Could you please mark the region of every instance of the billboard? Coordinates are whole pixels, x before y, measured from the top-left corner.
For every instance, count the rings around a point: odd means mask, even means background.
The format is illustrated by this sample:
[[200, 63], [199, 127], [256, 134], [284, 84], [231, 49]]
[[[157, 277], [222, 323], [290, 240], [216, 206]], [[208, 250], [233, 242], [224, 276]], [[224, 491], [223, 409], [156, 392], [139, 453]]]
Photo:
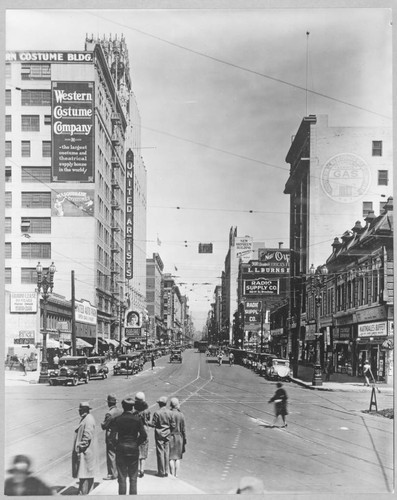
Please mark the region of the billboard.
[[52, 205], [51, 203], [52, 210], [51, 215], [57, 217], [85, 217], [94, 215], [94, 190], [64, 190], [60, 189], [52, 192]]
[[73, 82], [53, 81], [51, 94], [52, 98], [52, 179], [55, 182], [94, 182], [94, 82]]
[[87, 301], [79, 301], [75, 300], [75, 318], [76, 322], [78, 322], [93, 325], [97, 325], [97, 308], [93, 306]]
[[235, 237], [235, 246], [236, 258], [241, 259], [245, 263], [249, 262], [252, 258], [253, 254], [253, 238], [249, 236], [243, 237]]
[[269, 279], [265, 276], [260, 276], [250, 279], [243, 279], [243, 295], [247, 296], [278, 295], [279, 291], [279, 280], [275, 279]]
[[37, 292], [10, 292], [10, 313], [37, 313]]
[[62, 51], [7, 51], [5, 56], [6, 62], [40, 63], [88, 63], [93, 62], [93, 52], [69, 51], [68, 52]]
[[252, 262], [252, 264], [256, 264], [255, 268], [262, 268], [252, 272], [262, 272], [268, 274], [289, 274], [290, 270], [290, 250], [284, 249], [258, 249], [258, 262]]

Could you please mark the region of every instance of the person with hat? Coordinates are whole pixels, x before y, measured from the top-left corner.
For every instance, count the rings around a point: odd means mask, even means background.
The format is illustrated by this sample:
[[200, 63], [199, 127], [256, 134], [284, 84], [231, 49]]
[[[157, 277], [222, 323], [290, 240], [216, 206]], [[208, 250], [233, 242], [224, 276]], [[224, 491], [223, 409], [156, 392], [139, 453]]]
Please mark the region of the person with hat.
[[[147, 402], [145, 400], [145, 394], [142, 392], [138, 392], [135, 396], [134, 410], [134, 414], [138, 415], [142, 422], [144, 426], [146, 432], [148, 433], [148, 426], [150, 421], [151, 415], [150, 411], [149, 411]], [[145, 461], [148, 457], [148, 453], [149, 441], [147, 435], [147, 439], [139, 446], [139, 476], [140, 478], [144, 477], [144, 469]]]
[[174, 414], [175, 423], [175, 427], [172, 431], [170, 437], [170, 451], [169, 455], [170, 473], [176, 477], [177, 477], [180, 465], [180, 461], [182, 458], [185, 451], [187, 440], [186, 441], [185, 419], [183, 414], [180, 410], [180, 406], [178, 398], [174, 397], [170, 401], [171, 412]]
[[133, 398], [127, 396], [122, 402], [123, 413], [114, 420], [112, 426], [118, 435], [116, 449], [116, 462], [118, 474], [118, 491], [119, 495], [126, 495], [127, 488], [126, 484], [128, 475], [129, 478], [129, 495], [137, 495], [138, 460], [139, 462], [139, 447], [147, 438], [147, 434], [141, 419], [136, 415], [133, 414], [134, 404], [135, 402]]
[[167, 403], [167, 396], [162, 396], [157, 401], [159, 408], [154, 414], [150, 426], [154, 427], [155, 441], [156, 445], [157, 465], [158, 471], [157, 476], [162, 477], [168, 477], [169, 457], [169, 443], [170, 435], [175, 426], [175, 421], [173, 412], [166, 407]]
[[101, 427], [105, 432], [106, 455], [107, 463], [107, 469], [108, 475], [103, 479], [108, 480], [113, 480], [117, 479], [116, 452], [116, 447], [117, 435], [112, 427], [113, 420], [122, 414], [122, 410], [116, 407], [117, 400], [114, 394], [107, 395], [108, 410], [101, 425]]
[[53, 495], [54, 493], [52, 489], [39, 479], [32, 475], [31, 466], [31, 461], [29, 457], [25, 455], [16, 455], [14, 458], [12, 467], [7, 472], [13, 475], [5, 480], [4, 493], [7, 496], [36, 496]]
[[96, 466], [97, 447], [96, 440], [96, 423], [94, 417], [90, 412], [91, 408], [88, 402], [80, 402], [79, 408], [79, 412], [81, 419], [79, 424], [75, 431], [75, 436], [72, 454], [72, 478], [79, 478], [79, 487], [78, 494], [84, 495], [89, 494], [92, 488], [94, 481]]

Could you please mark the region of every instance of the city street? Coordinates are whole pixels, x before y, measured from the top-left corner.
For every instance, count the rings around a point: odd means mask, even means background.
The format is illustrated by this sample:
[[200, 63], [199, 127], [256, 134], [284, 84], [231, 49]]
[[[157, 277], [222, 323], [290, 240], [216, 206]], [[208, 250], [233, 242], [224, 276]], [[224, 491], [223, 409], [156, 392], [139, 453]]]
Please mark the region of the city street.
[[[265, 380], [252, 371], [237, 365], [230, 367], [226, 362], [220, 367], [215, 360], [191, 349], [183, 352], [183, 362], [170, 364], [168, 355], [158, 359], [154, 371], [147, 362], [144, 371], [135, 376], [110, 376], [105, 380], [94, 380], [76, 387], [29, 384], [6, 385], [6, 401], [5, 457], [6, 467], [16, 453], [24, 453], [32, 457], [34, 471], [49, 484], [66, 493], [75, 494], [76, 481], [71, 478], [71, 451], [75, 429], [79, 421], [78, 406], [80, 401], [89, 400], [97, 423], [99, 450], [99, 470], [95, 480], [98, 484], [106, 474], [104, 437], [100, 425], [106, 410], [106, 395], [114, 392], [120, 400], [125, 396], [140, 391], [144, 391], [152, 413], [157, 406], [155, 402], [161, 395], [178, 396], [187, 424], [187, 449], [181, 464], [180, 479], [207, 494], [224, 494], [236, 491], [240, 479], [245, 476], [254, 476], [262, 479], [267, 492], [355, 494], [388, 493], [392, 492], [393, 442], [393, 420], [363, 413], [369, 406], [370, 392], [336, 392], [312, 391], [293, 383], [285, 384], [289, 399], [288, 428], [270, 427], [273, 420], [273, 404], [267, 404], [277, 384]], [[148, 481], [157, 470], [153, 436], [151, 431], [149, 457], [146, 464], [146, 475], [140, 482]], [[393, 407], [393, 394], [379, 393], [378, 404], [380, 408]], [[118, 483], [112, 482], [115, 495]]]

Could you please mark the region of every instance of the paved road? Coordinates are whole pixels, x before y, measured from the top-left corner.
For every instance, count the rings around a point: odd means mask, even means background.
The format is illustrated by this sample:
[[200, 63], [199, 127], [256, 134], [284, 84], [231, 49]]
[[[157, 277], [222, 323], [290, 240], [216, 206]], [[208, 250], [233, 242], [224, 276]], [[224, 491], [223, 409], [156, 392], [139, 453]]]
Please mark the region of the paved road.
[[[188, 436], [187, 451], [182, 462], [180, 476], [185, 482], [207, 493], [228, 493], [236, 490], [239, 479], [244, 476], [255, 476], [263, 479], [266, 492], [357, 494], [389, 493], [392, 488], [392, 467], [393, 421], [363, 413], [369, 407], [368, 393], [325, 392], [311, 391], [292, 383], [285, 385], [289, 396], [288, 428], [270, 428], [273, 417], [273, 406], [267, 402], [275, 390], [275, 383], [264, 380], [251, 371], [240, 366], [217, 365], [215, 360], [190, 350], [184, 352], [183, 364], [170, 364], [167, 357], [161, 358], [153, 371], [147, 363], [145, 371], [128, 379], [124, 376], [111, 376], [105, 381], [94, 381], [75, 387], [56, 387], [33, 385], [6, 387], [6, 466], [17, 452], [27, 453], [33, 457], [35, 470], [50, 484], [64, 487], [71, 483], [70, 468], [70, 454], [74, 431], [79, 419], [77, 410], [79, 401], [88, 399], [91, 403], [97, 423], [101, 422], [106, 409], [106, 395], [112, 391], [120, 398], [143, 389], [153, 412], [158, 396], [179, 396], [187, 422]], [[98, 437], [101, 452], [99, 482], [106, 473], [102, 430], [98, 428]], [[149, 474], [156, 470], [153, 436], [146, 468]], [[392, 395], [383, 395], [382, 404], [392, 406]]]

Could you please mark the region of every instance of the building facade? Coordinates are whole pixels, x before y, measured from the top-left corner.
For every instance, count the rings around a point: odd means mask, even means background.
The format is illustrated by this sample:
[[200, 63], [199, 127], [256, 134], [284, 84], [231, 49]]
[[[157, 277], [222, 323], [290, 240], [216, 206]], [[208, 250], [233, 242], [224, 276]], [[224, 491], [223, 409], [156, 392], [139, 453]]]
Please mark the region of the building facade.
[[289, 325], [290, 333], [290, 347], [294, 354], [295, 363], [301, 357], [304, 346], [306, 329], [306, 277], [308, 277], [311, 264], [317, 266], [324, 263], [328, 255], [329, 242], [330, 235], [337, 234], [341, 226], [348, 226], [352, 218], [358, 220], [365, 218], [371, 209], [379, 212], [392, 192], [393, 180], [392, 157], [392, 136], [390, 128], [352, 127], [332, 127], [328, 125], [328, 116], [309, 115], [303, 119], [286, 157], [286, 162], [290, 164], [290, 173], [283, 193], [290, 195], [290, 238], [291, 260], [291, 281]]
[[[40, 313], [29, 309], [29, 294], [36, 292], [36, 265], [38, 260], [46, 270], [53, 261], [56, 266], [54, 291], [66, 297], [71, 297], [71, 274], [74, 270], [77, 297], [94, 305], [97, 310], [97, 337], [106, 340], [121, 338], [124, 311], [128, 303], [144, 310], [146, 303], [146, 272], [145, 257], [146, 223], [146, 171], [140, 153], [139, 117], [132, 89], [128, 53], [124, 39], [86, 37], [84, 51], [52, 52], [9, 52], [6, 56], [6, 222], [6, 291], [25, 294], [25, 311], [12, 314], [25, 315], [35, 331], [35, 342], [41, 341], [35, 316]], [[128, 262], [125, 245], [127, 188], [126, 183], [126, 153], [132, 151], [135, 159], [132, 195], [134, 199], [134, 251]], [[20, 332], [7, 330], [6, 346], [12, 347]], [[132, 278], [126, 278], [126, 267], [130, 263], [134, 273]]]
[[163, 274], [164, 265], [158, 253], [153, 253], [152, 258], [146, 260], [147, 277], [146, 280], [146, 295], [147, 309], [150, 326], [150, 339], [160, 341], [162, 336], [166, 333], [166, 331], [163, 320], [163, 292], [162, 290]]

